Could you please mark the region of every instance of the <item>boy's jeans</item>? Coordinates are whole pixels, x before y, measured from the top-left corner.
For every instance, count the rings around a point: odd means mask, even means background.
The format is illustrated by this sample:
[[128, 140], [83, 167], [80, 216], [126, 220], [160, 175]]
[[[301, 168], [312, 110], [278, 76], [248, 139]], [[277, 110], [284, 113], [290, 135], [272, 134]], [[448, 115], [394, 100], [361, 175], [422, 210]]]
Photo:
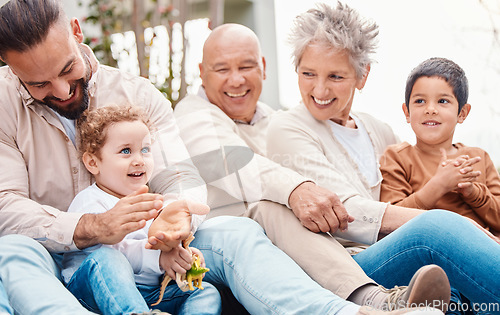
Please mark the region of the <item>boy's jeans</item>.
[[420, 215], [354, 257], [369, 277], [388, 288], [398, 285], [408, 284], [413, 274], [421, 267], [428, 264], [436, 264], [443, 268], [449, 279], [451, 286], [457, 290], [471, 301], [479, 310], [478, 314], [500, 314], [500, 245], [488, 237], [484, 232], [477, 228], [467, 219], [453, 212], [442, 210], [432, 210]]

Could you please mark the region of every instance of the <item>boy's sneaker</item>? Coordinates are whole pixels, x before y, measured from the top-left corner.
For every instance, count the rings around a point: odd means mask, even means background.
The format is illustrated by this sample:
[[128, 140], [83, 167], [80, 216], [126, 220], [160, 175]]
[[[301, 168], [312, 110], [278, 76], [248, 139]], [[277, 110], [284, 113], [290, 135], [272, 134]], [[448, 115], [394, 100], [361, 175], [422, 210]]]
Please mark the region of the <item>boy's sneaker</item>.
[[402, 287], [396, 287], [388, 290], [382, 287], [380, 288], [388, 294], [387, 303], [383, 309], [390, 311], [407, 308], [437, 308], [445, 313], [450, 300], [451, 291], [449, 282], [445, 272], [438, 265], [428, 265], [419, 269], [412, 278], [408, 286]]

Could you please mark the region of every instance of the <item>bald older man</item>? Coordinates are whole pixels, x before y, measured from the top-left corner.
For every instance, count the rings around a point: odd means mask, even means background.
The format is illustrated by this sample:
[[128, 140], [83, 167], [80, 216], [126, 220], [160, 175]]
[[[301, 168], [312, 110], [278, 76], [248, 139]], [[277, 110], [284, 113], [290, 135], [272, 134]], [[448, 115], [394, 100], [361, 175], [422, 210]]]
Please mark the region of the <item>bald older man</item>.
[[253, 31], [244, 26], [236, 24], [225, 24], [214, 29], [204, 44], [202, 61], [199, 66], [202, 85], [197, 95], [189, 95], [176, 105], [174, 112], [181, 131], [181, 136], [208, 186], [208, 198], [211, 209], [210, 217], [226, 215], [251, 217], [261, 225], [270, 239], [301, 266], [315, 281], [339, 296], [361, 305], [369, 304], [382, 308], [386, 307], [390, 296], [398, 296], [405, 302], [412, 296], [411, 302], [432, 299], [428, 294], [428, 288], [443, 280], [431, 279], [424, 270], [414, 277], [415, 286], [387, 290], [378, 286], [352, 258], [344, 246], [361, 245], [338, 240], [331, 235], [338, 232], [344, 238], [372, 244], [377, 239], [368, 239], [366, 231], [381, 228], [377, 222], [355, 221], [346, 211], [336, 194], [315, 184], [307, 178], [266, 158], [266, 131], [273, 109], [259, 101], [267, 63], [262, 55], [258, 38]]
[[[135, 283], [131, 266], [120, 252], [106, 248], [98, 249], [99, 255], [92, 255], [81, 265], [90, 270], [100, 269], [102, 277], [73, 277], [66, 288], [60, 281], [60, 253], [80, 250], [98, 244], [115, 244], [127, 234], [144, 226], [145, 221], [155, 217], [162, 204], [155, 195], [139, 189], [132, 201], [119, 204], [104, 217], [97, 214], [73, 215], [65, 211], [75, 194], [91, 184], [91, 174], [84, 169], [72, 140], [78, 132], [75, 121], [86, 108], [96, 108], [112, 104], [130, 104], [143, 107], [159, 131], [156, 143], [164, 148], [158, 152], [157, 172], [150, 182], [150, 189], [176, 199], [205, 201], [205, 187], [192, 166], [188, 167], [187, 156], [168, 102], [148, 81], [100, 64], [88, 47], [82, 44], [84, 38], [78, 19], [65, 16], [59, 0], [12, 0], [0, 8], [0, 59], [8, 64], [0, 69], [0, 111], [3, 117], [0, 123], [1, 178], [0, 183], [0, 236], [0, 264], [0, 310], [18, 314], [90, 314], [83, 306], [103, 314], [147, 313], [149, 308]], [[310, 279], [296, 263], [271, 243], [257, 223], [247, 218], [221, 217], [201, 223], [190, 246], [200, 249], [210, 270], [204, 279], [218, 285], [228, 287], [249, 312], [256, 314], [339, 314], [357, 306], [336, 296]], [[191, 232], [191, 216], [178, 206], [164, 208], [164, 214], [171, 210], [187, 234]], [[167, 270], [173, 265], [168, 252], [150, 251], [147, 255], [158, 255], [152, 268]], [[183, 273], [191, 267], [191, 253], [188, 261]]]

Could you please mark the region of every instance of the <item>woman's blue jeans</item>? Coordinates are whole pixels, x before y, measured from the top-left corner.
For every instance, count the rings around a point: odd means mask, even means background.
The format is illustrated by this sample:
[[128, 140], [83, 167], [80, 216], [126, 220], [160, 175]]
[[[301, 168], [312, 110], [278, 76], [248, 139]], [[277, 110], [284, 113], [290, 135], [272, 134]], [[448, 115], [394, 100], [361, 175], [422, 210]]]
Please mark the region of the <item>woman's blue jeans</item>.
[[443, 210], [433, 210], [420, 215], [354, 257], [369, 277], [388, 288], [409, 283], [412, 276], [420, 267], [429, 264], [436, 264], [443, 268], [449, 278], [451, 286], [457, 290], [471, 301], [473, 307], [481, 314], [500, 314], [500, 246], [465, 218], [452, 212]]

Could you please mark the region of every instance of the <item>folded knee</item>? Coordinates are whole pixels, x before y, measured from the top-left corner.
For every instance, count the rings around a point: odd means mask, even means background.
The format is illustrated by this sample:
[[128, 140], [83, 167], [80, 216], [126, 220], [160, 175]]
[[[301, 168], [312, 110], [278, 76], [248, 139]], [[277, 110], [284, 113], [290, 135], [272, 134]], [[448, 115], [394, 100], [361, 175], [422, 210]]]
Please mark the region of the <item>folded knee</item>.
[[450, 223], [463, 222], [463, 220], [467, 220], [464, 217], [458, 214], [451, 211], [445, 210], [436, 209], [427, 211], [413, 219], [420, 224], [432, 225], [436, 225], [440, 226], [446, 223]]
[[7, 235], [0, 237], [0, 246], [10, 246], [14, 245], [21, 246], [39, 246], [39, 243], [37, 242], [33, 239], [29, 237], [23, 235], [15, 234], [9, 234], [11, 235]]
[[5, 267], [6, 265], [29, 266], [36, 268], [42, 268], [53, 273], [59, 273], [58, 269], [52, 257], [46, 248], [36, 241], [26, 236], [20, 235], [8, 235], [0, 237], [0, 269]]
[[469, 220], [462, 216], [453, 212], [445, 210], [430, 210], [414, 218], [405, 225], [409, 229], [413, 230], [414, 233], [418, 233], [422, 236], [427, 236], [435, 239], [439, 235], [446, 235], [448, 236], [453, 235], [460, 231], [469, 229], [472, 225]]
[[33, 239], [29, 237], [22, 235], [13, 234], [11, 235], [7, 235], [0, 237], [0, 253], [5, 254], [18, 254], [20, 255], [25, 254], [29, 254], [31, 257], [34, 253], [43, 256], [49, 255], [48, 251], [39, 243]]

